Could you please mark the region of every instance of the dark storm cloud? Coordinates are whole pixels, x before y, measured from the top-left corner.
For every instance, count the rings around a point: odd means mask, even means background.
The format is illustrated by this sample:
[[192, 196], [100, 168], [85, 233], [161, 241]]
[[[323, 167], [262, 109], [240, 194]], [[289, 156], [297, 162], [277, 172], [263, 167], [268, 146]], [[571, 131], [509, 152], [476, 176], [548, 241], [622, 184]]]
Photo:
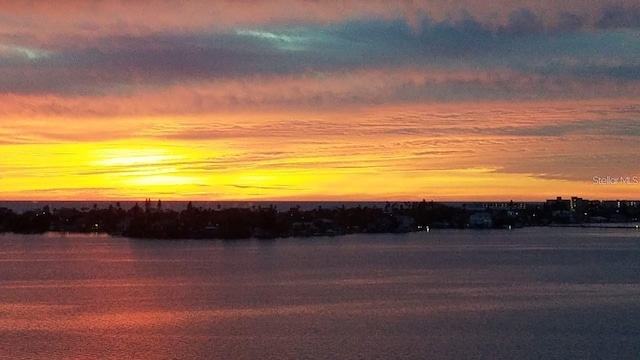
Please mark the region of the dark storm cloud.
[[559, 20], [556, 28], [560, 31], [574, 31], [582, 29], [586, 23], [584, 17], [579, 15], [568, 12], [562, 12], [559, 17]]
[[535, 13], [533, 13], [530, 9], [524, 8], [513, 12], [509, 15], [508, 22], [506, 29], [509, 32], [516, 34], [523, 34], [538, 33], [544, 31], [544, 26], [542, 22]]
[[633, 7], [625, 7], [619, 4], [609, 5], [604, 8], [601, 18], [597, 21], [596, 26], [599, 28], [611, 29], [612, 28], [640, 28], [640, 5]]

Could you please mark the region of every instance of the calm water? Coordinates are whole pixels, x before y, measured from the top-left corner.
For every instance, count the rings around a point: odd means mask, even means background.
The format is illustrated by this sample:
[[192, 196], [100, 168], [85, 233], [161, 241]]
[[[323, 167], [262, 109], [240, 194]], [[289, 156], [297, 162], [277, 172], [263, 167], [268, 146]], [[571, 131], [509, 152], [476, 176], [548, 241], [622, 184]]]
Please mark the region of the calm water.
[[640, 359], [640, 232], [632, 230], [568, 229], [526, 229], [513, 231], [446, 231], [400, 235], [362, 235], [334, 238], [290, 239], [267, 242], [140, 241], [117, 238], [51, 234], [40, 236], [0, 235], [0, 359], [302, 359], [358, 358], [363, 359], [417, 358], [430, 359]]

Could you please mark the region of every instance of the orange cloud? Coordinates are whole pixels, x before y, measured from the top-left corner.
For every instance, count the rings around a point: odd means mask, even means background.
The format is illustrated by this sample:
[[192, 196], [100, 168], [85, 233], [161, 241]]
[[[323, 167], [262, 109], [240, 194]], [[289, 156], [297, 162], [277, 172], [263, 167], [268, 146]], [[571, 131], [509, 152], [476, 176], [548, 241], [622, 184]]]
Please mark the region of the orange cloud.
[[[34, 130], [54, 134], [65, 129], [41, 127], [47, 118], [90, 119], [120, 118], [111, 121], [121, 121], [119, 128], [129, 133], [139, 130], [138, 122], [151, 116], [177, 115], [182, 117], [218, 114], [251, 113], [257, 111], [270, 112], [302, 112], [354, 108], [385, 104], [430, 103], [470, 101], [498, 101], [504, 98], [515, 100], [626, 98], [631, 99], [640, 95], [640, 86], [635, 82], [622, 83], [611, 78], [583, 79], [576, 77], [550, 77], [507, 70], [484, 71], [395, 68], [385, 69], [283, 76], [256, 76], [238, 79], [203, 81], [197, 83], [162, 87], [143, 87], [120, 94], [96, 95], [22, 95], [8, 94], [0, 95], [0, 114], [7, 120], [39, 124]], [[124, 124], [132, 118], [137, 118], [128, 125]]]
[[[592, 176], [636, 175], [640, 173], [634, 151], [640, 129], [634, 121], [638, 111], [635, 101], [596, 101], [459, 103], [424, 105], [383, 106], [327, 112], [293, 113], [281, 112], [183, 117], [157, 117], [139, 120], [138, 133], [111, 140], [109, 132], [136, 122], [105, 118], [91, 125], [94, 133], [106, 132], [105, 139], [82, 139], [82, 127], [66, 129], [67, 136], [76, 131], [81, 142], [62, 139], [0, 145], [1, 164], [0, 199], [136, 199], [149, 196], [167, 199], [407, 199], [433, 198], [439, 200], [468, 199], [511, 199], [538, 200], [556, 195], [581, 195], [587, 197], [632, 197], [637, 190], [631, 186], [608, 187], [592, 183]], [[21, 125], [14, 124], [11, 130], [16, 137], [21, 131]], [[35, 125], [28, 125], [27, 133], [35, 133]]]
[[637, 160], [639, 73], [637, 48], [630, 46], [638, 32], [640, 15], [636, 2], [566, 1], [365, 1], [339, 2], [301, 1], [139, 1], [12, 2], [0, 0], [0, 174], [0, 199], [138, 199], [144, 197], [171, 199], [508, 199], [537, 200], [558, 195], [634, 197], [636, 187], [605, 187], [592, 183], [592, 176], [633, 176], [640, 172]]

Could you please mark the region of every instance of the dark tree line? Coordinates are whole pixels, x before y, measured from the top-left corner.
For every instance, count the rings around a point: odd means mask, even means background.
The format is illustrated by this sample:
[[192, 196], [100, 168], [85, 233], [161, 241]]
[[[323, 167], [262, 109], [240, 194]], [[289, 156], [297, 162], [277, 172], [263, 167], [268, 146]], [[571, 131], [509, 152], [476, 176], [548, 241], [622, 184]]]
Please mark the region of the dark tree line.
[[[73, 208], [51, 209], [47, 206], [41, 209], [18, 213], [6, 208], [0, 208], [0, 232], [31, 233], [41, 233], [49, 231], [72, 232], [100, 232], [137, 238], [177, 239], [182, 238], [216, 238], [223, 239], [270, 238], [297, 236], [337, 235], [355, 233], [379, 233], [415, 231], [430, 228], [468, 228], [470, 215], [478, 211], [426, 201], [419, 202], [387, 203], [383, 206], [362, 206], [327, 208], [319, 207], [305, 211], [297, 206], [285, 211], [278, 210], [275, 206], [243, 208], [208, 208], [194, 207], [190, 202], [184, 210], [178, 211], [163, 208], [161, 200], [154, 204], [148, 198], [142, 206], [137, 204], [128, 210], [123, 209], [118, 202], [106, 208], [93, 207], [78, 209]], [[521, 209], [484, 209], [492, 217], [492, 227], [498, 228], [545, 225], [570, 221], [562, 211], [558, 216], [558, 210], [541, 204]], [[589, 210], [583, 218], [590, 216], [604, 218], [637, 220], [640, 208], [605, 209], [598, 207]]]

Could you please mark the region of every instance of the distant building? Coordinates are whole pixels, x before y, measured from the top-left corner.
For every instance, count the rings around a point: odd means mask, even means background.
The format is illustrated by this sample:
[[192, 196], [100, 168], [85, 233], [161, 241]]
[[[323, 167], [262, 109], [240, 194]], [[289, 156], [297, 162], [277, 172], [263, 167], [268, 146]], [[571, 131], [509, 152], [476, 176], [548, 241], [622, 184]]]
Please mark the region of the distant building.
[[602, 202], [602, 207], [606, 209], [620, 209], [622, 206], [623, 202], [619, 200], [606, 200]]
[[579, 197], [571, 197], [570, 204], [570, 210], [575, 212], [582, 213], [586, 210], [586, 204], [588, 203], [588, 199], [587, 201]]
[[640, 207], [640, 201], [638, 200], [616, 200], [614, 201], [604, 201], [603, 203], [603, 207], [610, 208], [614, 208], [618, 209], [627, 207], [628, 208], [635, 208]]
[[591, 211], [596, 210], [601, 208], [601, 201], [597, 200], [585, 200], [586, 204], [587, 210]]
[[567, 211], [571, 209], [571, 200], [563, 199], [560, 196], [555, 199], [550, 200], [546, 200], [545, 205], [551, 209], [553, 211], [562, 211], [567, 210]]
[[474, 202], [462, 203], [462, 207], [468, 210], [474, 211], [493, 210], [523, 210], [537, 203], [518, 202], [510, 201], [495, 201], [493, 202]]
[[483, 206], [486, 209], [499, 210], [503, 210], [526, 209], [527, 205], [527, 204], [523, 202], [518, 202], [511, 201], [507, 202], [492, 202], [484, 203]]
[[553, 217], [555, 222], [556, 221], [563, 223], [575, 223], [577, 219], [576, 214], [577, 213], [567, 210], [554, 210], [552, 213], [552, 217]]
[[487, 212], [477, 212], [479, 213], [472, 214], [469, 219], [469, 225], [474, 228], [492, 228], [493, 226], [492, 215]]

